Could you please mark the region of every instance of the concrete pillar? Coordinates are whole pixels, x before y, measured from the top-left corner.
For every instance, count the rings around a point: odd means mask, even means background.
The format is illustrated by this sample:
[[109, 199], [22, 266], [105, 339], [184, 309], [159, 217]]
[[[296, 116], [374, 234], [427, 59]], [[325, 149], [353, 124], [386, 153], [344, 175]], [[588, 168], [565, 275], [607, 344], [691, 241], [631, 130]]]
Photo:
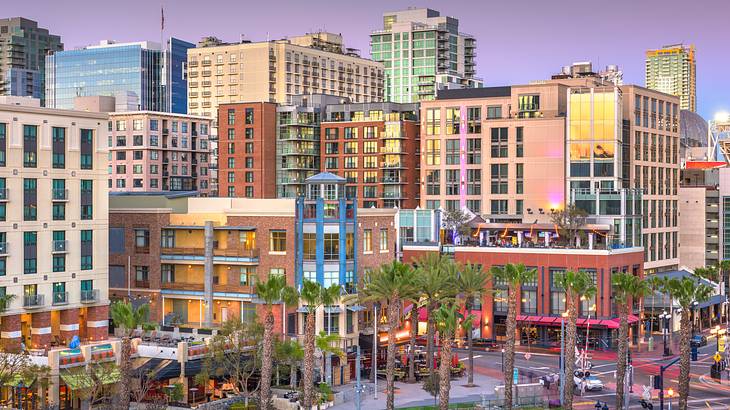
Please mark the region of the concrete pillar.
[[51, 341], [51, 315], [49, 311], [45, 312], [32, 313], [31, 328], [31, 347], [37, 349], [46, 348], [50, 347]]
[[549, 247], [550, 243], [550, 233], [549, 231], [545, 231], [544, 234], [544, 241], [545, 247]]
[[523, 232], [518, 230], [517, 235], [518, 246], [521, 247], [523, 243]]
[[78, 336], [79, 332], [79, 309], [68, 309], [60, 311], [60, 336], [62, 343], [68, 344], [74, 336]]
[[87, 308], [86, 322], [87, 334], [88, 338], [92, 341], [104, 340], [108, 338], [108, 328], [109, 306], [105, 305], [106, 306], [94, 306]]
[[211, 329], [213, 322], [213, 256], [213, 243], [214, 239], [213, 230], [213, 221], [205, 221], [204, 240], [204, 300], [205, 304], [204, 315], [204, 326]]
[[588, 234], [588, 246], [591, 251], [594, 247], [594, 233], [590, 232]]
[[15, 352], [20, 351], [22, 334], [21, 331], [21, 319], [20, 315], [9, 315], [0, 317], [0, 344], [5, 352]]

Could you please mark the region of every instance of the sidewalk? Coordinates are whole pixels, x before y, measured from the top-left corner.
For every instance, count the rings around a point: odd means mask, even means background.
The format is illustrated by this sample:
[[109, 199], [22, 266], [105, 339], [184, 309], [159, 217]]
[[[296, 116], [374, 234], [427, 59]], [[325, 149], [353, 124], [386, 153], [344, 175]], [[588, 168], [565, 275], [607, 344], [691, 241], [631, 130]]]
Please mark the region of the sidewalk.
[[[501, 382], [498, 379], [474, 372], [474, 381], [477, 387], [464, 387], [467, 381], [467, 375], [451, 381], [450, 399], [451, 403], [480, 401], [483, 394], [489, 397], [494, 395], [494, 387]], [[400, 382], [395, 382], [395, 407], [409, 407], [425, 405], [433, 405], [434, 401], [433, 397], [422, 388], [422, 382], [412, 384]], [[372, 383], [368, 383], [369, 387], [368, 393], [362, 395], [361, 409], [374, 410], [385, 409], [385, 381], [378, 380], [378, 394], [376, 400], [372, 392]], [[355, 410], [355, 401], [350, 401], [331, 408], [337, 410]]]

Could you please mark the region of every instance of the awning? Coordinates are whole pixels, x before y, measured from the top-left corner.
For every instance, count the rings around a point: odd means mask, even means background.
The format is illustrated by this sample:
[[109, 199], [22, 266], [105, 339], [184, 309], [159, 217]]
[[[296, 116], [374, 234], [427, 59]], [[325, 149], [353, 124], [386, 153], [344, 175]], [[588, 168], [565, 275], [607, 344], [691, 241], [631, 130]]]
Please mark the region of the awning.
[[148, 377], [152, 371], [152, 374], [156, 368], [163, 362], [163, 359], [157, 358], [142, 358], [136, 359], [133, 363], [133, 374], [137, 377]]
[[324, 309], [324, 314], [331, 313], [337, 314], [342, 312], [342, 310], [340, 307], [336, 306], [325, 306]]
[[[80, 390], [93, 388], [97, 381], [88, 374], [86, 368], [77, 368], [75, 369], [61, 372], [60, 376], [66, 385], [72, 390]], [[114, 366], [101, 366], [96, 369], [96, 378], [103, 384], [113, 384], [118, 383], [121, 379], [120, 370]]]

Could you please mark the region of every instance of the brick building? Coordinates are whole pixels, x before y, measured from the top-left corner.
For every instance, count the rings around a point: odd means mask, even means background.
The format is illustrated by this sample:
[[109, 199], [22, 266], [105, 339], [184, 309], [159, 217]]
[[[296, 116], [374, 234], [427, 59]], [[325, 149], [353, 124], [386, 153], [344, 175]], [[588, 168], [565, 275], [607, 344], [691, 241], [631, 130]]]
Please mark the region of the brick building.
[[321, 166], [323, 170], [334, 173], [346, 179], [346, 195], [351, 198], [357, 197], [359, 206], [366, 208], [375, 207], [385, 207], [414, 208], [420, 204], [420, 138], [418, 116], [418, 106], [414, 104], [379, 103], [367, 104], [327, 104], [321, 126], [320, 143]]
[[219, 126], [218, 147], [218, 158], [219, 192], [220, 196], [254, 198], [276, 198], [276, 173], [277, 129], [276, 125], [277, 104], [268, 102], [221, 104], [218, 109]]

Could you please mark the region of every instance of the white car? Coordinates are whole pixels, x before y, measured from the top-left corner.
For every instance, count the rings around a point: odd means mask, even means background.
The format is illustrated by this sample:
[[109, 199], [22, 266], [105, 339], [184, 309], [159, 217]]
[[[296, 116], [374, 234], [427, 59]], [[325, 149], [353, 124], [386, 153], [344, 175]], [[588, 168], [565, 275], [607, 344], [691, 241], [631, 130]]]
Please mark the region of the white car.
[[584, 383], [585, 389], [587, 391], [599, 391], [603, 390], [604, 386], [603, 382], [595, 376], [591, 375], [587, 372], [589, 375], [583, 378], [583, 371], [577, 370], [574, 374], [574, 382], [577, 387], [581, 387], [581, 383]]

